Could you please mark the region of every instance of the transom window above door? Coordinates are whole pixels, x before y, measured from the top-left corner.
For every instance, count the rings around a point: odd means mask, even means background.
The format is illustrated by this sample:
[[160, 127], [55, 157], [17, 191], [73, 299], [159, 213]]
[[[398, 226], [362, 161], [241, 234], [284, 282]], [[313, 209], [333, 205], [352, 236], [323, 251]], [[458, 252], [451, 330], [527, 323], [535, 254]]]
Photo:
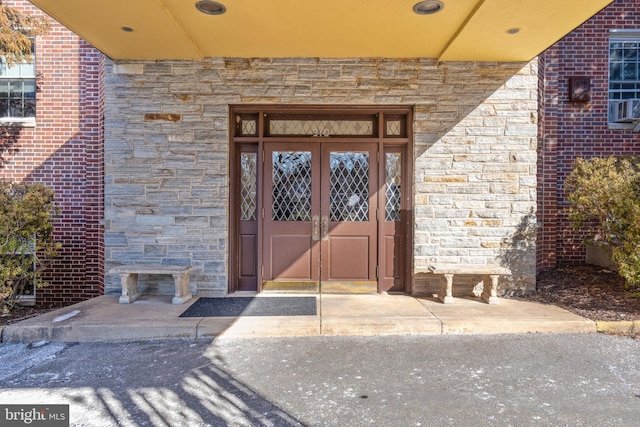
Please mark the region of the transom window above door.
[[[278, 114], [264, 114], [261, 121], [258, 114], [247, 113], [249, 114], [237, 114], [236, 119], [236, 136], [249, 137], [257, 137], [262, 128], [262, 135], [266, 137], [321, 137], [375, 138], [381, 136], [378, 114], [354, 115], [342, 115], [338, 118], [323, 114], [314, 115]], [[385, 116], [382, 126], [382, 136], [392, 138], [406, 138], [407, 134], [406, 119], [402, 116], [392, 116]]]

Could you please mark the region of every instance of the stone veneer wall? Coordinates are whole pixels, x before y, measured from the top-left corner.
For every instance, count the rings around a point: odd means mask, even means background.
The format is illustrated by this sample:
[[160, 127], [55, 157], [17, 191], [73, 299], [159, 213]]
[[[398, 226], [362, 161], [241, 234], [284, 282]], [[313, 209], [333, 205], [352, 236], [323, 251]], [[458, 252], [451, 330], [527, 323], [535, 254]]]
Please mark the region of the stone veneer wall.
[[[229, 104], [259, 104], [415, 105], [414, 124], [415, 214], [414, 263], [421, 267], [431, 262], [498, 263], [512, 267], [516, 278], [505, 288], [509, 292], [530, 291], [535, 285], [535, 233], [537, 114], [537, 62], [512, 64], [480, 63], [442, 63], [421, 59], [255, 59], [217, 58], [200, 61], [141, 61], [107, 64], [105, 143], [105, 250], [106, 268], [122, 263], [192, 264], [192, 289], [200, 295], [224, 295], [227, 290], [228, 234]], [[436, 283], [432, 275], [419, 275], [415, 280], [413, 294], [429, 293]], [[117, 276], [106, 275], [106, 293], [119, 293], [120, 286]], [[170, 294], [171, 282], [160, 277], [151, 284]]]

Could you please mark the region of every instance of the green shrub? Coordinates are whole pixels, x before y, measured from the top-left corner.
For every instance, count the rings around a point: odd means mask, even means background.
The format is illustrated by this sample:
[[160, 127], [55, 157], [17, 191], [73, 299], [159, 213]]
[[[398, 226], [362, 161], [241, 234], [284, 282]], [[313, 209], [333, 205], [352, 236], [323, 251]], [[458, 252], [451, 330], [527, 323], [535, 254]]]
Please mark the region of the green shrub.
[[60, 245], [53, 240], [53, 217], [57, 212], [53, 190], [37, 183], [14, 183], [0, 179], [0, 312], [8, 312], [15, 306], [20, 295], [36, 287], [48, 286], [42, 279], [41, 274], [52, 258], [56, 256]]
[[575, 229], [583, 231], [587, 240], [591, 240], [598, 244], [604, 244], [611, 247], [613, 261], [617, 264], [619, 273], [626, 281], [628, 286], [640, 286], [640, 157], [636, 156], [622, 157], [595, 158], [587, 160], [577, 159], [574, 169], [565, 182], [567, 197], [571, 204], [569, 211], [569, 219]]

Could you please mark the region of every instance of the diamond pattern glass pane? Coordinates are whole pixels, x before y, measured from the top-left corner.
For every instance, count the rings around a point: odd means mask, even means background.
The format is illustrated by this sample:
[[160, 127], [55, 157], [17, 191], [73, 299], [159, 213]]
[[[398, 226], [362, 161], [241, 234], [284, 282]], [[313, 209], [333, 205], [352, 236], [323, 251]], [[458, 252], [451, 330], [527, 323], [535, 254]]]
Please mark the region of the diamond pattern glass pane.
[[369, 154], [352, 152], [330, 152], [330, 221], [368, 221], [369, 217]]
[[311, 152], [301, 151], [285, 152], [275, 151], [272, 153], [273, 171], [272, 175], [273, 185], [272, 194], [273, 198], [272, 205], [272, 220], [277, 221], [311, 221], [311, 163], [312, 159]]
[[241, 123], [242, 127], [241, 131], [243, 136], [249, 136], [256, 135], [257, 133], [257, 121], [254, 119], [245, 119], [243, 118]]
[[257, 176], [257, 153], [249, 153], [241, 153], [241, 163], [240, 202], [241, 211], [240, 214], [242, 221], [255, 221], [257, 218], [256, 212], [257, 206], [256, 188]]
[[388, 120], [386, 124], [386, 132], [387, 136], [401, 136], [401, 126], [402, 122], [399, 120]]
[[385, 183], [385, 221], [400, 221], [401, 195], [401, 153], [387, 153], [385, 160], [385, 168], [386, 172]]
[[335, 135], [346, 136], [373, 136], [373, 120], [292, 120], [271, 120], [269, 126], [269, 131], [270, 135], [293, 135], [316, 136], [324, 136], [326, 137]]

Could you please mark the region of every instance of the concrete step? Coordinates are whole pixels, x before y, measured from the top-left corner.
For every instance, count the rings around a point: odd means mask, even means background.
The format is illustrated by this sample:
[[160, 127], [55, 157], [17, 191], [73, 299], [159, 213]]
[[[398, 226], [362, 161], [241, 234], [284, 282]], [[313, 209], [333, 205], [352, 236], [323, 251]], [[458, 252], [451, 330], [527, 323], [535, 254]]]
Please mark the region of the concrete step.
[[[156, 296], [144, 295], [132, 304], [118, 304], [118, 296], [102, 296], [6, 326], [2, 331], [2, 342], [64, 341], [69, 342], [104, 341], [132, 341], [170, 339], [211, 339], [222, 336], [250, 337], [324, 335], [354, 335], [358, 336], [412, 334], [418, 335], [455, 334], [570, 332], [596, 332], [596, 323], [554, 306], [513, 299], [501, 298], [499, 304], [489, 305], [476, 298], [456, 298], [453, 304], [442, 304], [434, 298], [416, 298], [411, 296], [379, 294], [367, 295], [315, 294], [318, 302], [317, 314], [313, 316], [270, 316], [204, 317], [184, 318], [179, 317], [197, 298], [182, 304], [171, 304], [171, 296]], [[284, 297], [279, 293], [258, 294], [258, 298]]]

